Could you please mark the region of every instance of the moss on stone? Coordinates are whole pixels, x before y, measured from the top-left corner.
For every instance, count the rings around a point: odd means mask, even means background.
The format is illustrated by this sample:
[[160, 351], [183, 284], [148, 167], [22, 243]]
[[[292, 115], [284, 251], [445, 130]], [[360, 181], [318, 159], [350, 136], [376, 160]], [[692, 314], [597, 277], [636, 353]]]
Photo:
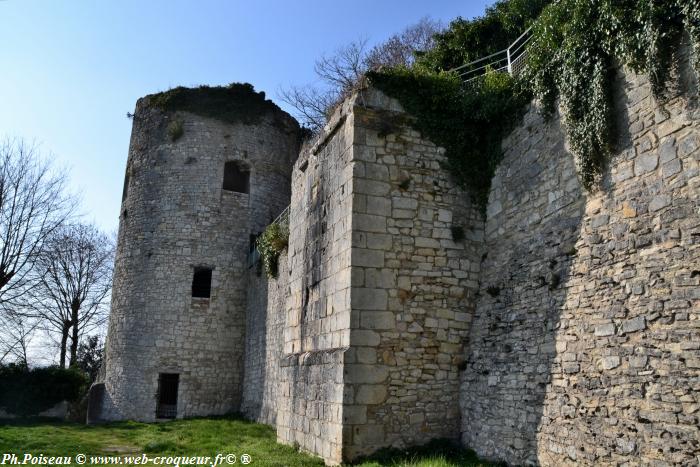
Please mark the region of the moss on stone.
[[260, 123], [261, 119], [268, 115], [272, 116], [275, 125], [283, 128], [288, 125], [288, 121], [293, 121], [279, 107], [270, 100], [266, 99], [264, 92], [256, 92], [252, 84], [246, 83], [232, 83], [226, 86], [201, 86], [194, 88], [189, 88], [180, 86], [163, 92], [147, 96], [149, 105], [167, 111], [185, 111], [201, 116], [216, 119], [227, 123], [252, 125]]

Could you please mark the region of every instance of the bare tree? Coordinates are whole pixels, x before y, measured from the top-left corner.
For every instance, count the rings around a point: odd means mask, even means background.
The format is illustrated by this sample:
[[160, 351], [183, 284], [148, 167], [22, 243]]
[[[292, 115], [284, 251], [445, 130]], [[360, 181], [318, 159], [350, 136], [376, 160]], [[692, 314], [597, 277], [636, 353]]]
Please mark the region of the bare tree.
[[428, 50], [433, 44], [433, 36], [442, 29], [440, 23], [424, 17], [417, 23], [368, 50], [366, 39], [360, 39], [335, 50], [332, 54], [323, 56], [315, 62], [314, 70], [320, 81], [320, 85], [293, 86], [279, 91], [279, 98], [291, 106], [302, 124], [316, 133], [323, 127], [335, 107], [352, 93], [367, 71], [387, 66], [409, 66], [414, 62], [416, 52]]
[[75, 207], [75, 200], [67, 195], [65, 190], [66, 178], [64, 173], [52, 170], [50, 164], [39, 156], [36, 147], [21, 140], [7, 140], [0, 142], [0, 313], [7, 313], [19, 307], [28, 291], [38, 283], [39, 277], [32, 273], [33, 266], [47, 238], [71, 216]]
[[39, 324], [37, 320], [18, 314], [9, 312], [0, 315], [0, 364], [10, 360], [16, 363], [28, 364], [29, 360], [29, 346], [34, 336]]
[[302, 125], [311, 129], [312, 131], [317, 132], [324, 126], [327, 120], [329, 110], [334, 108], [340, 99], [339, 94], [329, 90], [325, 90], [312, 86], [293, 86], [279, 91], [279, 98], [295, 109], [295, 115]]
[[435, 44], [435, 35], [442, 30], [442, 26], [440, 22], [424, 17], [417, 23], [408, 27], [400, 33], [392, 36], [384, 42], [372, 48], [367, 55], [365, 59], [365, 64], [368, 69], [374, 70], [386, 66], [392, 67], [397, 66], [410, 66], [414, 63], [416, 56], [416, 52], [423, 52], [432, 49]]
[[[48, 238], [44, 247], [36, 262], [37, 270], [41, 277], [40, 286], [35, 289], [36, 304], [35, 308], [37, 317], [43, 320], [47, 328], [60, 336], [60, 366], [65, 367], [68, 350], [70, 350], [69, 366], [76, 363], [80, 338], [84, 333], [88, 333], [103, 325], [107, 315], [106, 307], [112, 280], [114, 245], [111, 239], [94, 226], [86, 224], [77, 224], [64, 227], [56, 231]], [[70, 349], [67, 348], [70, 337]]]

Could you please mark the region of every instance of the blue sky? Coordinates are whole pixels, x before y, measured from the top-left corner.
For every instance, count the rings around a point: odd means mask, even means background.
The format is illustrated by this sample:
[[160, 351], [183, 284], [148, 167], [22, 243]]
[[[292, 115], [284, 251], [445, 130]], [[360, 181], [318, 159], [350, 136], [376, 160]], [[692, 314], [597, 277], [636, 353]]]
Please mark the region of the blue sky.
[[69, 169], [72, 190], [82, 198], [83, 214], [106, 230], [116, 231], [122, 182], [132, 123], [125, 117], [140, 96], [181, 85], [226, 84], [236, 81], [248, 81], [283, 107], [276, 97], [279, 87], [314, 82], [313, 63], [316, 58], [362, 36], [374, 45], [426, 15], [446, 23], [458, 16], [469, 18], [481, 14], [493, 0], [458, 1], [454, 0], [415, 1], [405, 0], [302, 1], [264, 0], [98, 0], [0, 0], [0, 136], [20, 137], [38, 142], [43, 153], [51, 156], [57, 166]]

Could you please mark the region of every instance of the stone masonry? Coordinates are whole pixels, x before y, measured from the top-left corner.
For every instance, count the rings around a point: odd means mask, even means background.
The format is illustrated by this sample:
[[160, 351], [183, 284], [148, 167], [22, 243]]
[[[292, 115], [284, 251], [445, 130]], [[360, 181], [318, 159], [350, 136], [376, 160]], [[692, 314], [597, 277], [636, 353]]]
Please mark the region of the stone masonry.
[[[242, 394], [247, 284], [246, 279], [250, 234], [259, 232], [287, 206], [289, 197], [289, 174], [298, 150], [298, 124], [280, 111], [287, 128], [274, 125], [272, 115], [266, 116], [259, 125], [230, 124], [184, 112], [164, 112], [151, 105], [147, 96], [136, 104], [121, 212], [107, 348], [99, 413], [94, 414], [97, 420], [132, 419], [146, 421], [155, 421], [159, 378], [162, 373], [179, 375], [177, 417], [227, 413], [240, 410]], [[250, 193], [223, 190], [224, 163], [235, 160], [250, 173]], [[211, 295], [208, 299], [192, 297], [193, 272], [198, 267], [212, 268]], [[183, 135], [174, 142], [168, 135], [168, 124], [175, 120], [182, 122]]]
[[[620, 69], [617, 84], [618, 148], [595, 192], [582, 190], [559, 117], [544, 121], [534, 103], [503, 144], [505, 155], [494, 176], [485, 218], [442, 168], [445, 152], [420, 134], [398, 102], [369, 87], [357, 92], [337, 109], [319, 138], [297, 155], [297, 126], [289, 117], [286, 131], [270, 124], [231, 125], [188, 114], [167, 115], [138, 103], [128, 164], [129, 182], [121, 219], [107, 357], [103, 380], [92, 388], [102, 405], [98, 419], [154, 420], [158, 373], [180, 374], [177, 417], [241, 411], [248, 418], [275, 426], [278, 440], [323, 457], [329, 465], [352, 460], [387, 446], [404, 447], [437, 438], [459, 440], [485, 458], [517, 465], [688, 465], [700, 463], [700, 129], [696, 82], [684, 55], [667, 103], [656, 102], [645, 78]], [[289, 245], [279, 258], [279, 277], [270, 280], [247, 258], [250, 240], [289, 204]], [[221, 193], [223, 162], [239, 160], [251, 167], [250, 194]], [[213, 266], [212, 297], [205, 303], [188, 295], [194, 266]], [[168, 118], [184, 120], [184, 136], [174, 143], [164, 136]]]
[[697, 465], [700, 461], [700, 115], [697, 108], [697, 89], [685, 60], [672, 99], [663, 105], [655, 101], [645, 77], [619, 72], [617, 99], [619, 145], [599, 190], [588, 194], [581, 189], [559, 120], [545, 123], [533, 108], [503, 144], [506, 154], [495, 176], [489, 200], [481, 284], [469, 344], [468, 363], [462, 377], [462, 440], [483, 456], [515, 464], [570, 465]]
[[[475, 300], [483, 229], [478, 212], [440, 167], [445, 151], [419, 136], [398, 103], [369, 88], [340, 107], [316, 144], [302, 152], [293, 169], [288, 253], [282, 257], [279, 277], [260, 286], [270, 294], [266, 306], [250, 308], [247, 342], [265, 343], [246, 351], [245, 385], [256, 402], [244, 406], [245, 414], [259, 421], [275, 420], [279, 440], [320, 455], [331, 463], [364, 455], [386, 446], [409, 446], [433, 438], [459, 438], [459, 373]], [[279, 291], [287, 289], [286, 308], [280, 309]], [[262, 356], [280, 352], [272, 364]], [[252, 272], [249, 281], [259, 282]], [[453, 229], [461, 238], [453, 240]]]

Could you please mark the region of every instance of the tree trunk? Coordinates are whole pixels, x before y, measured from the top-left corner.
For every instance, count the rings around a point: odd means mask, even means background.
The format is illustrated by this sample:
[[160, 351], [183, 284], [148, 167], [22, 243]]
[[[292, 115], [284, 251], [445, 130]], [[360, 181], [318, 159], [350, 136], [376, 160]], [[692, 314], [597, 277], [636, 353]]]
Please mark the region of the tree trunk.
[[62, 330], [61, 344], [60, 353], [60, 367], [65, 369], [66, 357], [66, 352], [68, 336], [68, 332], [70, 327], [70, 323], [64, 323]]
[[73, 366], [77, 364], [77, 354], [79, 334], [79, 327], [78, 323], [79, 311], [80, 305], [74, 302], [71, 307], [73, 328], [72, 329], [71, 343], [70, 352], [70, 362], [69, 366]]

